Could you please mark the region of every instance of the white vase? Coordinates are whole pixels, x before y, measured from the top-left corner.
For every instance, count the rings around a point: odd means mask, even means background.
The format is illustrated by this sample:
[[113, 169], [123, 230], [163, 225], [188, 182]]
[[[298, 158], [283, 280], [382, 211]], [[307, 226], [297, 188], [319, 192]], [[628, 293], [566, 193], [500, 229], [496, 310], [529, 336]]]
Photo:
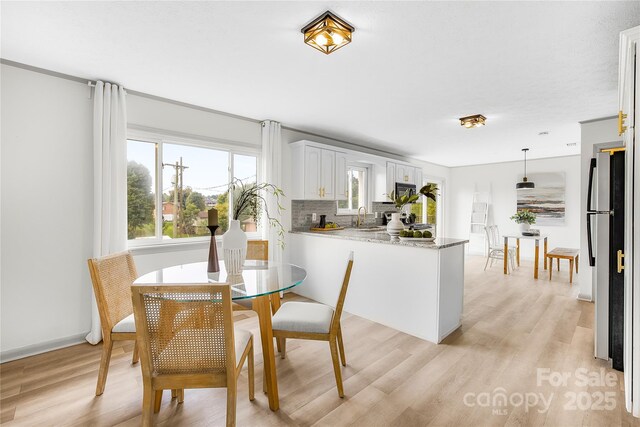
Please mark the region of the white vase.
[[222, 239], [223, 258], [227, 274], [232, 275], [236, 275], [241, 273], [246, 256], [247, 246], [247, 237], [244, 231], [240, 230], [240, 224], [239, 220], [231, 220], [229, 224], [229, 229], [223, 234]]
[[400, 213], [392, 213], [391, 216], [392, 220], [388, 222], [387, 227], [387, 233], [391, 236], [399, 236], [400, 232], [404, 229], [404, 225], [400, 219]]
[[530, 224], [526, 223], [520, 223], [519, 225], [521, 234], [523, 232], [524, 232], [528, 231], [530, 228]]

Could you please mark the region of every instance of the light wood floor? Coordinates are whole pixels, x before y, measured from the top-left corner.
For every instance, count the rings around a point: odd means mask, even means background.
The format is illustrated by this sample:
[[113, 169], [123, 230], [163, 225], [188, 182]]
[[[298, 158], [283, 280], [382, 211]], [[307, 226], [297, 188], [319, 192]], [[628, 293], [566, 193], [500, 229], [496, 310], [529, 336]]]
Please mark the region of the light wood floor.
[[[467, 261], [463, 326], [442, 344], [435, 345], [346, 313], [342, 320], [348, 366], [343, 371], [346, 398], [340, 399], [336, 391], [328, 344], [321, 342], [289, 341], [287, 359], [277, 361], [281, 410], [275, 413], [268, 409], [266, 395], [257, 392], [254, 403], [247, 399], [246, 368], [239, 382], [238, 426], [307, 426], [311, 425], [412, 426], [441, 425], [461, 426], [536, 425], [566, 426], [573, 425], [634, 425], [639, 423], [624, 411], [623, 375], [610, 369], [606, 363], [593, 358], [593, 304], [576, 301], [577, 285], [569, 286], [567, 266], [549, 282], [544, 273], [538, 281], [533, 281], [531, 265], [526, 263], [512, 275], [504, 276], [498, 263], [490, 270], [483, 272], [484, 259], [475, 257]], [[142, 393], [139, 365], [130, 365], [132, 345], [116, 343], [105, 393], [97, 399], [94, 394], [101, 348], [83, 344], [1, 365], [1, 422], [10, 425], [139, 425]], [[184, 404], [179, 405], [165, 392], [161, 411], [156, 418], [158, 425], [224, 425], [226, 400], [224, 389], [211, 390], [186, 390]], [[578, 386], [574, 371], [584, 367], [590, 372], [614, 372], [616, 385], [611, 386]], [[505, 407], [466, 405], [482, 393], [493, 393], [502, 391], [515, 402]], [[537, 368], [572, 374], [565, 386], [536, 385]], [[543, 393], [546, 399], [553, 393], [548, 411], [542, 412], [542, 403], [528, 410], [518, 404], [518, 393]], [[582, 392], [581, 405], [595, 404], [595, 410], [569, 410], [564, 407], [571, 402], [565, 393]], [[259, 333], [256, 316], [242, 311], [237, 317], [237, 326]], [[616, 405], [614, 410], [598, 410], [598, 394], [611, 392]], [[256, 359], [256, 390], [260, 389], [262, 368], [259, 344]]]

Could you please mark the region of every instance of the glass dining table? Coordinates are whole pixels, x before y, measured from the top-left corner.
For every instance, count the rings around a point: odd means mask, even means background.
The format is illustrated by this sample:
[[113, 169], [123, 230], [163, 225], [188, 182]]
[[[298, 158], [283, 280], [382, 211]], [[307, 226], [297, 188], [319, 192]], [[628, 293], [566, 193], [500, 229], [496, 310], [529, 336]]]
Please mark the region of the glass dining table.
[[281, 263], [275, 264], [264, 261], [246, 260], [241, 275], [228, 275], [225, 270], [224, 263], [220, 263], [220, 271], [215, 273], [207, 273], [207, 262], [201, 262], [177, 265], [153, 271], [145, 274], [136, 279], [132, 285], [165, 285], [227, 283], [231, 285], [232, 301], [250, 300], [253, 309], [258, 315], [264, 364], [265, 391], [267, 392], [270, 410], [277, 411], [279, 407], [279, 403], [272, 330], [272, 315], [280, 308], [280, 292], [293, 288], [301, 284], [306, 279], [306, 271], [301, 267], [291, 264]]

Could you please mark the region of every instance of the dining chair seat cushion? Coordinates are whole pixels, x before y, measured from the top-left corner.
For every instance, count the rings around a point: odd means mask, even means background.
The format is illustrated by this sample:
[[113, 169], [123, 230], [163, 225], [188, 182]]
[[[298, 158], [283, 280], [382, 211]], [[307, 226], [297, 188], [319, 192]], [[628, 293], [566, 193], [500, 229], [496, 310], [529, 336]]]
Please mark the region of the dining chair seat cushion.
[[135, 315], [131, 314], [126, 317], [116, 324], [112, 329], [112, 333], [136, 333], [134, 316]]
[[[189, 353], [189, 357], [195, 359], [191, 362], [195, 366], [206, 366], [210, 356], [203, 354], [198, 356], [198, 352], [189, 352], [188, 349], [192, 348], [194, 343], [211, 342], [209, 332], [205, 329], [185, 329], [180, 331], [174, 336], [166, 347], [159, 355], [159, 365], [169, 368], [172, 366], [171, 360], [175, 355], [185, 351]], [[236, 365], [240, 363], [241, 357], [245, 350], [252, 335], [250, 331], [234, 328], [235, 353]], [[197, 357], [203, 357], [201, 361], [196, 360]], [[202, 334], [207, 334], [206, 338]]]
[[285, 302], [272, 318], [272, 326], [274, 330], [315, 333], [328, 333], [334, 312], [333, 308], [323, 304], [303, 302]]

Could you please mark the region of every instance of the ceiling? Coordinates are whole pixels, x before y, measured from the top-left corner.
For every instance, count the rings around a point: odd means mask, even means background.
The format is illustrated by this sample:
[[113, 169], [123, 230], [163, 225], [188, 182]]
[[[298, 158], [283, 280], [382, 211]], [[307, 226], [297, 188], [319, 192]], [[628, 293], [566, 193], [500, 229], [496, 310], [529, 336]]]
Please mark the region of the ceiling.
[[[530, 147], [529, 159], [579, 154], [580, 121], [617, 114], [617, 64], [619, 32], [640, 24], [640, 2], [205, 2], [1, 2], [1, 56], [6, 59], [76, 76], [119, 82], [129, 89], [257, 119], [272, 119], [292, 127], [448, 166], [456, 166], [522, 159], [521, 147]], [[328, 8], [357, 27], [351, 44], [328, 56], [302, 44], [301, 27]], [[467, 130], [459, 125], [457, 118], [478, 113], [487, 116], [486, 127]]]

